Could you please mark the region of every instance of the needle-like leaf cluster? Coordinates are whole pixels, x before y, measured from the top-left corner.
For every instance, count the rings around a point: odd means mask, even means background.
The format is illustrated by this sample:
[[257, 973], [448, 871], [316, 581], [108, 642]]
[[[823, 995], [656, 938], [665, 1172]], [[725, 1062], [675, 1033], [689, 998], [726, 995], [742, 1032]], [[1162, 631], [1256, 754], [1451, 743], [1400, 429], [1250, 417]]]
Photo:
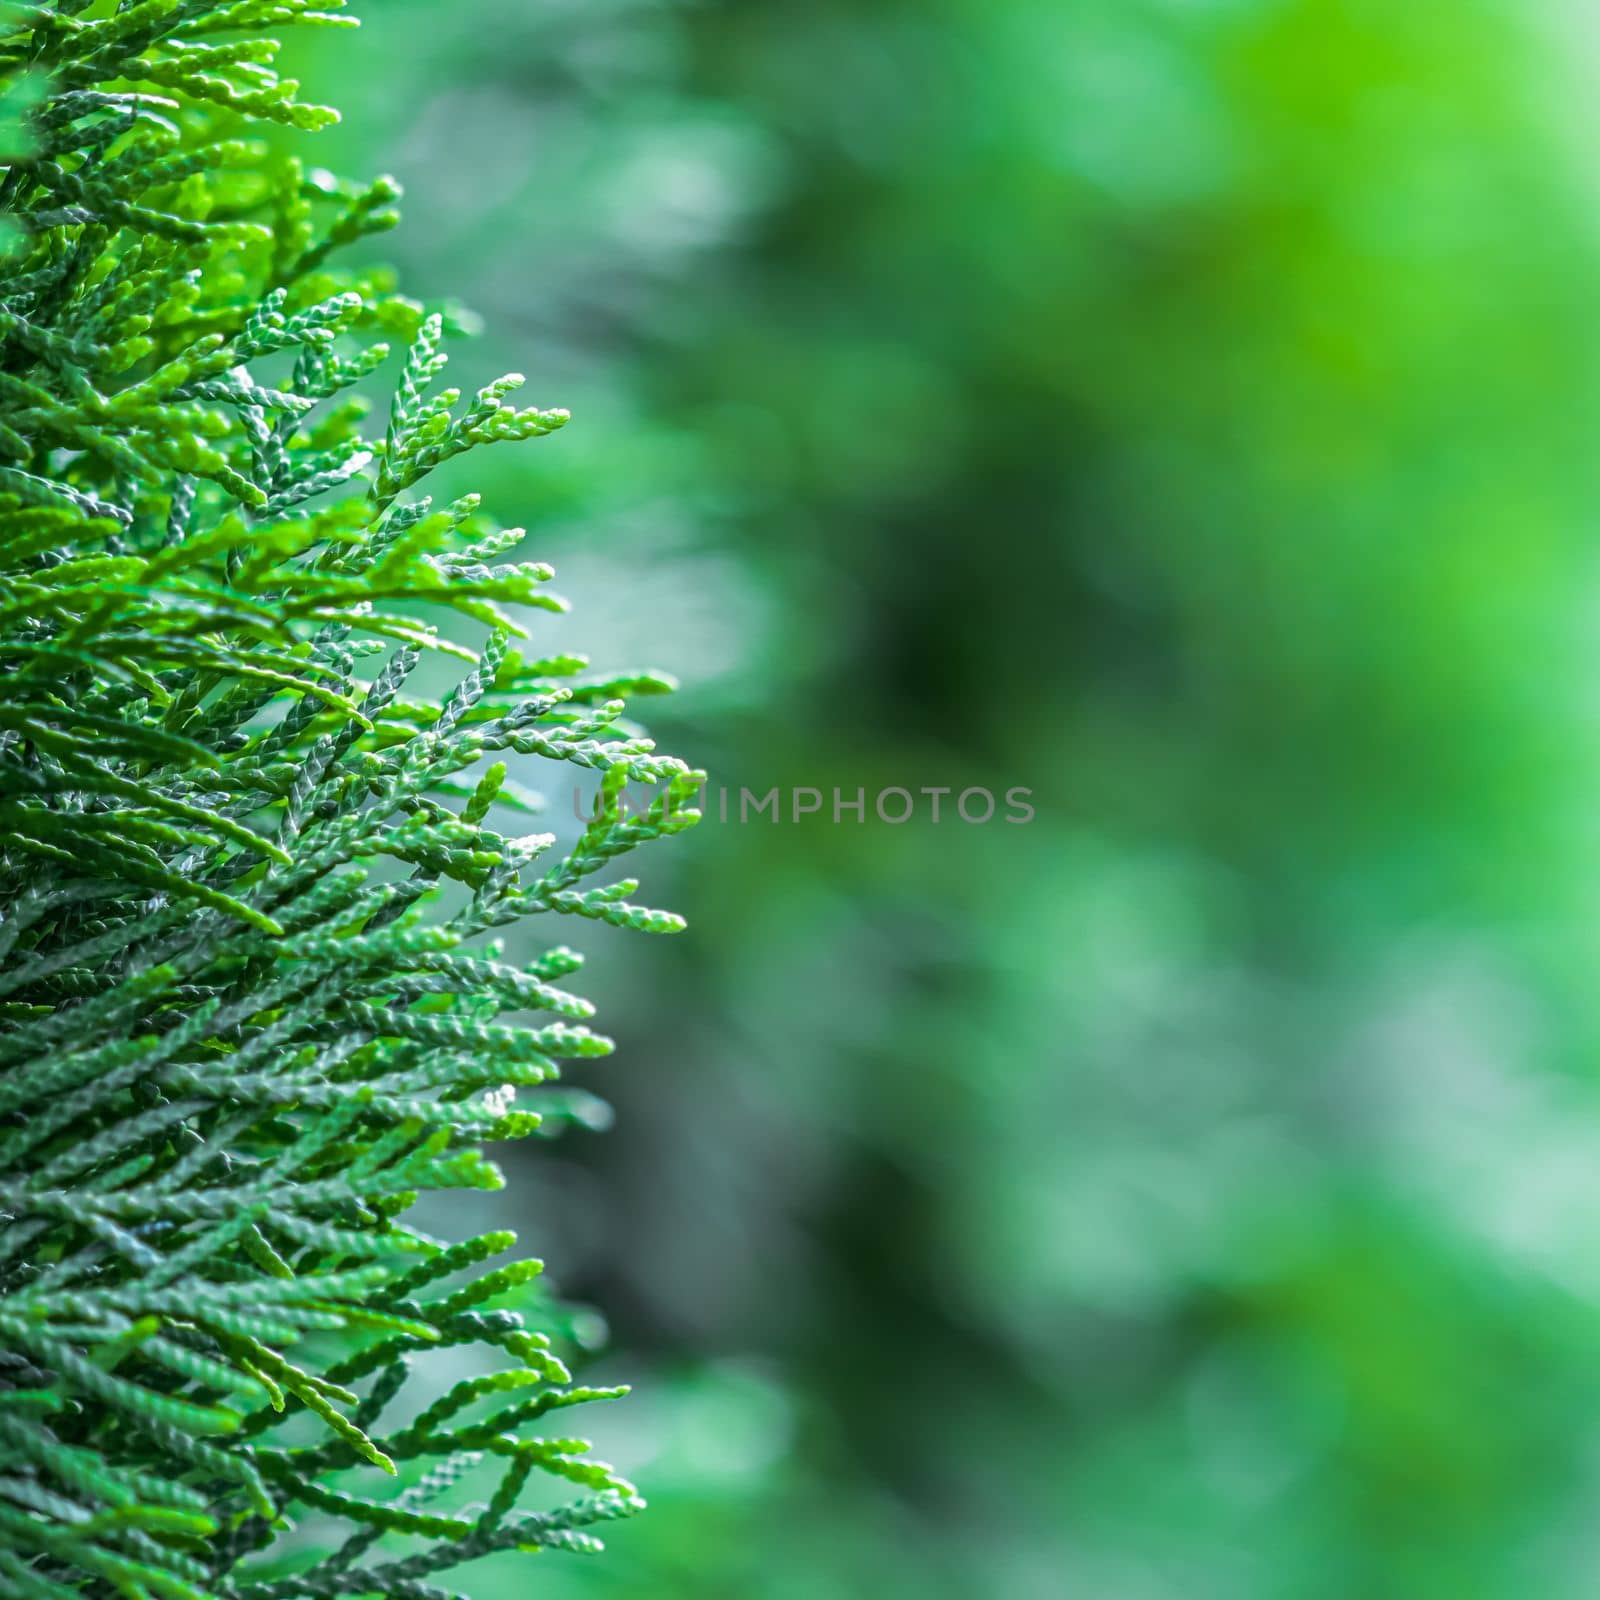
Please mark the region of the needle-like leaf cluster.
[[[547, 566], [515, 557], [523, 534], [488, 522], [473, 496], [435, 505], [428, 474], [464, 450], [552, 432], [566, 413], [511, 405], [512, 376], [463, 401], [439, 383], [448, 320], [396, 294], [382, 271], [338, 267], [338, 247], [394, 224], [395, 183], [343, 184], [253, 136], [255, 122], [313, 131], [334, 118], [276, 75], [270, 27], [343, 25], [339, 0], [195, 0], [33, 4], [0, 5], [0, 1196], [0, 1596], [39, 1600], [118, 1592], [132, 1600], [375, 1594], [434, 1600], [447, 1570], [498, 1549], [594, 1549], [590, 1528], [637, 1506], [632, 1488], [544, 1418], [618, 1392], [577, 1386], [526, 1303], [537, 1262], [491, 1263], [515, 1241], [500, 1232], [447, 1245], [404, 1220], [424, 1191], [502, 1183], [484, 1149], [574, 1110], [551, 1086], [565, 1061], [606, 1053], [588, 1003], [562, 986], [579, 959], [560, 943], [513, 962], [498, 930], [572, 916], [667, 933], [678, 918], [633, 902], [633, 881], [598, 881], [622, 852], [693, 823], [699, 777], [623, 723], [623, 694], [669, 686], [656, 674], [597, 678], [582, 659], [522, 644], [529, 610], [558, 609]], [[571, 849], [503, 822], [539, 804], [507, 771], [544, 762], [599, 775], [592, 819]], [[472, 1374], [419, 1410], [416, 1357], [458, 1345], [482, 1351]], [[440, 701], [411, 687], [425, 656], [458, 657], [462, 676]], [[375, 432], [367, 410], [394, 345], [393, 405]], [[529, 1508], [535, 1473], [581, 1489]], [[297, 1522], [335, 1533], [285, 1550], [279, 1537]]]

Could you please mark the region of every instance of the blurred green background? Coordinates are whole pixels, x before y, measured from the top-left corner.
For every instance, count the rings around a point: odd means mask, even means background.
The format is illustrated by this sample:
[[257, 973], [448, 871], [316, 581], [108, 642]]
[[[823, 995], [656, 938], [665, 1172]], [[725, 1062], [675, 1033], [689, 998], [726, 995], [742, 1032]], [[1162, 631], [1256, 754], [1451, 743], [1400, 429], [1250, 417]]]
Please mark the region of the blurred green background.
[[1032, 788], [1034, 821], [711, 821], [646, 862], [647, 897], [691, 916], [679, 940], [596, 939], [586, 985], [622, 1048], [587, 1079], [616, 1105], [616, 1128], [512, 1155], [510, 1207], [565, 1295], [605, 1309], [612, 1340], [592, 1370], [638, 1387], [585, 1426], [653, 1501], [597, 1561], [520, 1558], [480, 1574], [474, 1600], [795, 1600], [839, 1596], [1119, 1600], [1589, 1596], [1600, 1590], [1600, 377], [1600, 28], [1581, 3], [1395, 0], [367, 0], [364, 31], [300, 46], [308, 92], [345, 110], [315, 155], [338, 170], [403, 178], [407, 223], [375, 246], [417, 296], [465, 300], [489, 330], [457, 356], [467, 382], [521, 368], [531, 402], [572, 406], [575, 424], [552, 442], [472, 460], [465, 478], [556, 567], [576, 610], [545, 635], [609, 665], [668, 667], [687, 687], [650, 708], [653, 731], [729, 786]]

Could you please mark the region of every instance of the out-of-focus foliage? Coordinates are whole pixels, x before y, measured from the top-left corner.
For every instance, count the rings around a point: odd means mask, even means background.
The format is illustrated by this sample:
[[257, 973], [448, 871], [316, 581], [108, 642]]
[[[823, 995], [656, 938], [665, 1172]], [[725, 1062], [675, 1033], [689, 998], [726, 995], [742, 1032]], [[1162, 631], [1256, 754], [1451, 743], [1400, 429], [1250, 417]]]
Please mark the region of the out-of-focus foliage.
[[[1597, 241], [1591, 25], [1576, 5], [1263, 0], [855, 0], [800, 6], [470, 0], [451, 10], [393, 0], [373, 30], [384, 54], [354, 125], [418, 172], [411, 228], [383, 242], [419, 276], [519, 324], [576, 413], [565, 478], [530, 504], [585, 604], [615, 564], [661, 563], [653, 608], [697, 634], [676, 731], [727, 785], [1033, 787], [1033, 824], [707, 824], [684, 853], [697, 927], [669, 981], [607, 968], [632, 1031], [670, 1021], [680, 1052], [623, 1071], [619, 1129], [541, 1192], [578, 1289], [616, 1309], [619, 1344], [660, 1369], [609, 1448], [658, 1504], [599, 1567], [551, 1576], [550, 1595], [1196, 1597], [1587, 1595], [1595, 1568], [1600, 1274], [1596, 855]], [[609, 1211], [576, 1202], [578, 1164], [596, 1169]]]

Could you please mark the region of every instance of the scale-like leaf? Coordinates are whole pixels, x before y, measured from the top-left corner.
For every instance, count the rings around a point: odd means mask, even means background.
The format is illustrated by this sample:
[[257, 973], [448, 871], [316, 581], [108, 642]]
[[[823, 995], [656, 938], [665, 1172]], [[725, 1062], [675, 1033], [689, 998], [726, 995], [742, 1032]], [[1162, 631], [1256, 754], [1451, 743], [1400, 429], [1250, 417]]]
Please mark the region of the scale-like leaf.
[[[440, 389], [448, 323], [337, 264], [340, 247], [395, 224], [396, 183], [328, 180], [239, 132], [252, 119], [310, 132], [332, 119], [275, 71], [277, 29], [342, 23], [342, 0], [136, 0], [114, 8], [59, 1], [1, 7], [0, 79], [30, 74], [29, 144], [0, 179], [8, 230], [0, 255], [0, 958], [0, 1597], [254, 1600], [374, 1592], [437, 1600], [436, 1574], [499, 1549], [591, 1550], [589, 1527], [639, 1508], [637, 1496], [580, 1441], [525, 1433], [544, 1414], [621, 1394], [578, 1385], [529, 1306], [534, 1260], [481, 1270], [511, 1235], [438, 1242], [404, 1220], [422, 1191], [504, 1183], [480, 1147], [539, 1126], [538, 1085], [611, 1046], [582, 1025], [594, 1008], [555, 984], [579, 965], [563, 946], [508, 960], [493, 931], [563, 914], [670, 932], [680, 920], [627, 902], [636, 884], [594, 882], [619, 854], [692, 823], [698, 776], [619, 722], [623, 698], [670, 688], [663, 674], [625, 671], [564, 685], [586, 658], [508, 650], [527, 625], [501, 608], [561, 610], [548, 565], [513, 558], [524, 531], [493, 526], [470, 495], [439, 511], [417, 488], [437, 466], [483, 444], [537, 438], [566, 423], [559, 407], [512, 407], [513, 375], [468, 398]], [[523, 777], [545, 760], [601, 774], [595, 817], [564, 857], [553, 834], [502, 835], [495, 817], [542, 805]], [[479, 1349], [479, 1372], [385, 1420], [410, 1378], [409, 1354], [438, 1345]], [[285, 1575], [261, 1569], [298, 1504], [346, 1524], [339, 1541]], [[356, 386], [391, 359], [377, 331], [400, 340], [387, 436], [364, 439]], [[424, 651], [465, 663], [458, 687], [437, 699], [407, 688]], [[552, 1511], [518, 1512], [533, 1474], [602, 1491]], [[470, 1463], [504, 1458], [488, 1507], [450, 1506]], [[412, 1554], [362, 1566], [380, 1536], [409, 1541]], [[417, 1462], [421, 1481], [395, 1494], [395, 1464]], [[654, 786], [651, 805], [625, 805], [628, 785]]]

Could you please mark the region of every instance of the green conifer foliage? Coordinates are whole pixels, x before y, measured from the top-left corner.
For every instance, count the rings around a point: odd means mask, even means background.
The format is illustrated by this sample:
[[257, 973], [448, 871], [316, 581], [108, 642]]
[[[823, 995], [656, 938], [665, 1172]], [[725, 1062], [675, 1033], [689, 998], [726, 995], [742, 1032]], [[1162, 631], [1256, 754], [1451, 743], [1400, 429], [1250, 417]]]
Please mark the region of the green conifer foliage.
[[[45, 1600], [83, 1592], [169, 1600], [377, 1594], [434, 1600], [445, 1572], [489, 1551], [597, 1549], [591, 1527], [637, 1507], [633, 1489], [545, 1417], [619, 1392], [575, 1385], [546, 1335], [500, 1304], [538, 1271], [502, 1232], [447, 1245], [401, 1220], [423, 1191], [501, 1185], [483, 1149], [571, 1109], [550, 1086], [564, 1060], [605, 1054], [589, 1004], [560, 986], [579, 959], [557, 942], [526, 965], [506, 961], [496, 931], [529, 918], [587, 918], [654, 933], [682, 923], [633, 901], [634, 881], [596, 882], [625, 851], [691, 824], [700, 778], [621, 721], [624, 695], [670, 687], [658, 674], [592, 675], [582, 657], [538, 654], [516, 615], [559, 608], [545, 565], [513, 558], [523, 532], [489, 523], [473, 496], [436, 506], [423, 489], [430, 470], [471, 447], [549, 434], [566, 413], [512, 406], [513, 376], [466, 400], [440, 387], [446, 319], [396, 294], [382, 272], [338, 266], [338, 247], [395, 223], [396, 184], [346, 185], [251, 136], [261, 121], [312, 132], [335, 118], [274, 73], [272, 28], [349, 25], [338, 0], [16, 0], [0, 6], [0, 1084], [0, 1596]], [[572, 849], [492, 825], [539, 802], [506, 774], [506, 751], [599, 774], [593, 817]], [[420, 1351], [476, 1346], [478, 1371], [421, 1409], [407, 1371]], [[425, 654], [460, 657], [460, 682], [440, 703], [405, 694]], [[380, 381], [393, 343], [393, 405], [370, 431], [358, 387]], [[534, 1473], [579, 1487], [536, 1496]]]

